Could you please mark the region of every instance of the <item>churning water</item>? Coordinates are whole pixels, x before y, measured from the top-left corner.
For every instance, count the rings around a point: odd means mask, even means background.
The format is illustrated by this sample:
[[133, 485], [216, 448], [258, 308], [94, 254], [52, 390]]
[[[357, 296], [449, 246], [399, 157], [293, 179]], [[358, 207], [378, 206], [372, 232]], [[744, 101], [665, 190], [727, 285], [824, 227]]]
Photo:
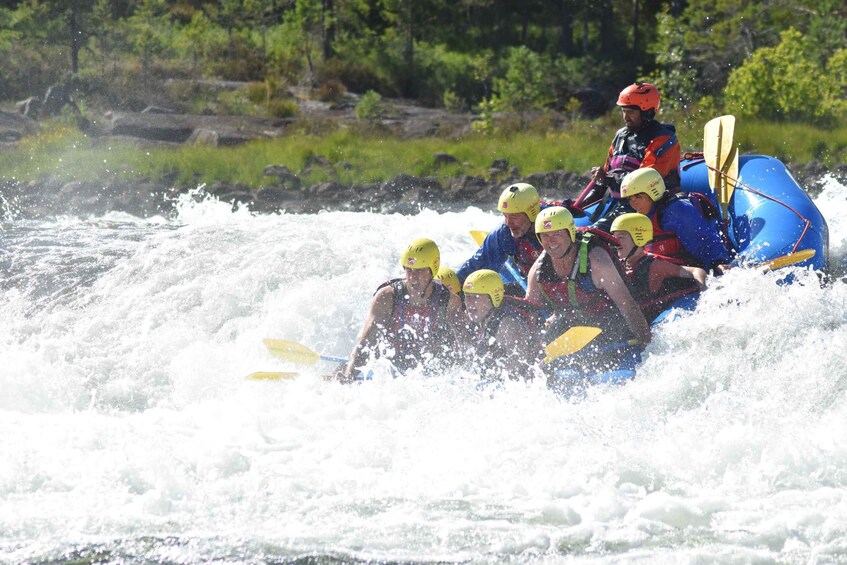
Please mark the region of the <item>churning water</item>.
[[[5, 209], [0, 243], [0, 563], [193, 563], [448, 562], [833, 563], [847, 560], [847, 284], [842, 279], [847, 248], [847, 189], [833, 181], [816, 201], [830, 223], [833, 282], [822, 288], [815, 273], [798, 272], [796, 285], [780, 285], [778, 275], [736, 270], [713, 282], [694, 313], [658, 327], [637, 378], [624, 386], [597, 386], [577, 401], [557, 397], [540, 382], [510, 383], [497, 391], [478, 390], [476, 376], [462, 373], [392, 379], [387, 374], [351, 387], [321, 380], [330, 366], [296, 367], [268, 355], [262, 337], [293, 339], [321, 353], [347, 356], [377, 284], [400, 273], [398, 256], [410, 239], [428, 235], [440, 244], [444, 263], [455, 268], [475, 249], [467, 230], [493, 228], [499, 217], [477, 209], [410, 216], [355, 213], [255, 216], [217, 202], [184, 200], [174, 218], [139, 219], [127, 216], [25, 220]], [[301, 372], [294, 381], [248, 382], [245, 375], [260, 370]]]

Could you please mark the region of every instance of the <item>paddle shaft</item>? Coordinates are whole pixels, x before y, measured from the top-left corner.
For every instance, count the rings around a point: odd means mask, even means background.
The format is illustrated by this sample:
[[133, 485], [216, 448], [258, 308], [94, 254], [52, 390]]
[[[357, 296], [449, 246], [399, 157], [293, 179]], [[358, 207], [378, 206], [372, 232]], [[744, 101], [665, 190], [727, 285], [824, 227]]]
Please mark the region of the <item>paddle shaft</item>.
[[[520, 285], [525, 292], [527, 289], [527, 284], [510, 257], [505, 260], [504, 266], [509, 273]], [[480, 230], [471, 230], [470, 233], [471, 236], [480, 247], [482, 245], [487, 234], [488, 233]]]

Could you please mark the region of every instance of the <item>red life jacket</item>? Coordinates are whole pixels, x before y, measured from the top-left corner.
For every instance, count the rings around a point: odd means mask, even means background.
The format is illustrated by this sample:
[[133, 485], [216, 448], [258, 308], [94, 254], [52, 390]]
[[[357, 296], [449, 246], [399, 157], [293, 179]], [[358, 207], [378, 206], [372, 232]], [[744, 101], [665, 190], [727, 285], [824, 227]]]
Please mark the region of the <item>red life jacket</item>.
[[393, 289], [393, 309], [390, 323], [385, 332], [385, 342], [393, 350], [392, 363], [402, 371], [414, 367], [422, 362], [425, 358], [439, 355], [443, 353], [450, 334], [447, 322], [447, 309], [451, 292], [439, 282], [433, 281], [433, 291], [423, 306], [413, 306], [407, 293], [403, 279], [393, 279], [381, 285], [378, 289], [390, 285]]
[[665, 210], [669, 204], [684, 197], [678, 194], [672, 194], [665, 192], [660, 199], [656, 202], [654, 211], [650, 217], [653, 225], [653, 240], [644, 247], [648, 252], [655, 255], [685, 259], [689, 258], [676, 232], [664, 230], [661, 226], [661, 221]]
[[[625, 325], [625, 321], [614, 303], [605, 291], [595, 287], [591, 278], [589, 252], [595, 245], [603, 245], [607, 252], [612, 244], [609, 240], [618, 241], [610, 235], [598, 230], [577, 230], [577, 257], [570, 275], [563, 279], [555, 271], [550, 257], [545, 253], [537, 273], [537, 279], [544, 298], [551, 311], [564, 311], [565, 317], [571, 326], [580, 325], [599, 326], [605, 330], [619, 324]], [[622, 271], [616, 256], [610, 253], [614, 264]]]
[[650, 291], [650, 267], [655, 260], [663, 260], [680, 265], [684, 264], [677, 258], [665, 257], [647, 253], [638, 260], [634, 265], [628, 263], [628, 267], [625, 272], [627, 282], [634, 297], [649, 323], [654, 319], [674, 301], [682, 296], [700, 291], [700, 287], [696, 280], [679, 277], [669, 277], [664, 279], [659, 290], [654, 293]]
[[530, 233], [525, 235], [515, 241], [516, 250], [514, 258], [517, 268], [523, 276], [525, 278], [535, 261], [543, 250], [537, 240], [533, 229]]

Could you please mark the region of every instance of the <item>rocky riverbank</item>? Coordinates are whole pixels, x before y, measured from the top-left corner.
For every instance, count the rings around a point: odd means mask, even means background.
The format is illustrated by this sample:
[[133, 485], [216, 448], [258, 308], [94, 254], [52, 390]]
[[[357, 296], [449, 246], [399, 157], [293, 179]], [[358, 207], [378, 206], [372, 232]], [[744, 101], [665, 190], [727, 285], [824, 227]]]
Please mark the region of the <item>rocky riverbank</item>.
[[[296, 172], [283, 163], [268, 163], [263, 175], [274, 180], [257, 189], [218, 181], [204, 186], [177, 186], [173, 180], [152, 181], [148, 179], [61, 182], [49, 179], [24, 183], [11, 179], [0, 179], [0, 203], [7, 212], [26, 217], [41, 217], [65, 214], [101, 214], [111, 211], [120, 211], [143, 217], [170, 213], [178, 196], [193, 191], [197, 198], [212, 197], [258, 213], [315, 213], [321, 210], [373, 211], [383, 213], [415, 213], [423, 208], [447, 211], [474, 205], [491, 209], [503, 188], [518, 180], [535, 185], [546, 199], [574, 198], [588, 182], [587, 171], [582, 175], [564, 171], [537, 172], [521, 171], [505, 160], [495, 160], [483, 176], [464, 175], [441, 180], [431, 177], [418, 177], [402, 174], [380, 183], [347, 185], [331, 182], [305, 186], [300, 179], [312, 168], [338, 169], [350, 165], [330, 162], [326, 157], [316, 156]], [[294, 120], [243, 116], [223, 116], [179, 114], [165, 108], [152, 107], [143, 112], [107, 112], [86, 122], [86, 130], [93, 143], [108, 144], [120, 140], [144, 146], [177, 146], [190, 143], [229, 147], [251, 140], [283, 136]], [[427, 135], [460, 134], [470, 128], [472, 116], [419, 107], [402, 101], [391, 101], [391, 115], [380, 120], [379, 125], [402, 137], [416, 137]], [[337, 125], [355, 122], [354, 103], [330, 105], [303, 98], [298, 119], [329, 120]], [[813, 195], [819, 192], [827, 175], [832, 175], [847, 184], [847, 164], [828, 171], [820, 162], [789, 165], [797, 180]], [[12, 145], [39, 126], [34, 120], [18, 113], [0, 112], [0, 144]], [[448, 164], [457, 160], [446, 152], [431, 155], [435, 165]]]
[[[101, 215], [111, 211], [125, 212], [141, 217], [171, 213], [179, 196], [191, 192], [197, 198], [215, 198], [236, 207], [245, 207], [256, 213], [314, 213], [325, 210], [370, 211], [382, 213], [415, 214], [423, 208], [446, 211], [478, 206], [485, 209], [493, 208], [501, 191], [515, 181], [529, 182], [538, 188], [543, 197], [557, 200], [576, 197], [588, 181], [588, 177], [564, 171], [524, 174], [504, 161], [495, 161], [486, 176], [462, 176], [450, 178], [442, 182], [432, 177], [398, 176], [385, 182], [350, 186], [332, 182], [315, 185], [301, 185], [299, 175], [283, 165], [269, 165], [264, 173], [277, 180], [256, 190], [243, 185], [218, 182], [198, 187], [173, 185], [166, 182], [152, 182], [146, 179], [100, 182], [67, 182], [47, 181], [23, 183], [7, 179], [0, 181], [0, 205], [6, 214], [31, 218], [51, 217], [64, 214], [85, 215]], [[814, 196], [821, 191], [826, 177], [833, 176], [843, 184], [847, 184], [847, 165], [830, 172], [816, 161], [805, 165], [792, 167], [795, 178]], [[444, 159], [449, 158], [441, 153], [433, 158]]]

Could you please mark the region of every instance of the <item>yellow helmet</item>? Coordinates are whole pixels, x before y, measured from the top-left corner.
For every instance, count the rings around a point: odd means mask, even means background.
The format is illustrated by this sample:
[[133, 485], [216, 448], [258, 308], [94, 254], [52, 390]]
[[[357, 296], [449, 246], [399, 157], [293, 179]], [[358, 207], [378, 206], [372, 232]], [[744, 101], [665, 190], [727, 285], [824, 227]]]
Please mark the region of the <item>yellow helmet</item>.
[[486, 294], [490, 297], [492, 304], [495, 308], [499, 307], [502, 302], [504, 295], [504, 284], [502, 278], [497, 272], [487, 269], [483, 269], [471, 273], [466, 279], [463, 286], [463, 290], [465, 294]]
[[441, 266], [434, 278], [435, 280], [440, 282], [454, 293], [458, 295], [461, 291], [461, 286], [456, 272], [450, 268]]
[[525, 183], [516, 183], [506, 188], [502, 193], [498, 202], [498, 211], [505, 213], [526, 213], [530, 221], [535, 221], [540, 209], [540, 197], [536, 189], [532, 185]]
[[615, 218], [609, 231], [613, 233], [617, 231], [624, 231], [629, 233], [637, 247], [641, 247], [653, 240], [653, 225], [651, 220], [647, 216], [637, 213], [626, 213]]
[[434, 241], [426, 238], [419, 238], [412, 241], [408, 247], [401, 256], [400, 264], [403, 268], [418, 269], [430, 268], [433, 278], [436, 277], [440, 266], [440, 253], [438, 248]]
[[571, 213], [567, 208], [559, 206], [552, 206], [546, 208], [540, 212], [535, 221], [535, 231], [540, 242], [540, 234], [562, 230], [567, 230], [570, 235], [572, 243], [576, 241], [576, 230], [573, 217]]
[[647, 194], [653, 202], [658, 201], [665, 192], [666, 188], [662, 176], [656, 169], [649, 167], [643, 167], [629, 173], [623, 178], [621, 185], [621, 197], [625, 199], [634, 195], [641, 193]]

